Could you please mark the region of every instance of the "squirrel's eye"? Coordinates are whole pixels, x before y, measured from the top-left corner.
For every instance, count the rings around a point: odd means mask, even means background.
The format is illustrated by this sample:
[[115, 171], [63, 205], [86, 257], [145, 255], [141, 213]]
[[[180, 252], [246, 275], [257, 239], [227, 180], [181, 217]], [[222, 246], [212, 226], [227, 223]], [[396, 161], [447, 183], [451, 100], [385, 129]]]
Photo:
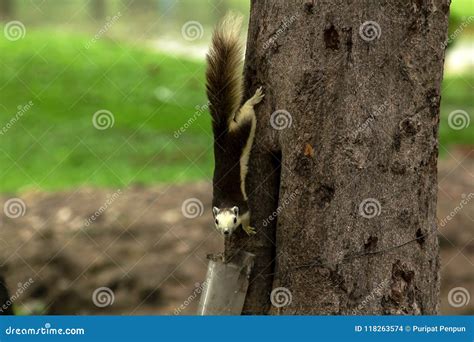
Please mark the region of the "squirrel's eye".
[[234, 224], [238, 223], [237, 222], [237, 218], [234, 218]]
[[217, 220], [216, 218], [215, 223], [218, 224], [218, 219]]

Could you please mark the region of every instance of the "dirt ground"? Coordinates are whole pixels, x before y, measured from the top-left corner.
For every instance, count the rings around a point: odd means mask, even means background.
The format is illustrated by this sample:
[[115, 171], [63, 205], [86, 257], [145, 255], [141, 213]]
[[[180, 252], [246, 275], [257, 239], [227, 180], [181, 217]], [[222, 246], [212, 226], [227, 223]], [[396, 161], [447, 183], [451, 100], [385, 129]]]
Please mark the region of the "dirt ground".
[[[81, 188], [74, 191], [52, 193], [32, 192], [0, 195], [0, 206], [5, 209], [6, 202], [14, 197], [20, 198], [25, 205], [16, 219], [17, 212], [11, 213], [1, 212], [0, 231], [0, 262], [17, 312], [23, 314], [43, 313], [48, 314], [194, 314], [199, 300], [200, 284], [204, 279], [207, 265], [206, 254], [222, 250], [222, 238], [211, 228], [210, 207], [211, 186], [208, 182], [178, 186], [174, 185], [146, 188], [137, 186], [124, 189], [105, 189]], [[474, 203], [469, 202], [459, 210], [455, 210], [463, 198], [474, 192], [474, 149], [460, 148], [446, 153], [439, 163], [439, 186], [438, 217], [440, 222], [453, 212], [452, 219], [440, 228], [441, 257], [442, 263], [441, 314], [474, 314], [474, 297], [465, 305], [456, 308], [448, 303], [448, 293], [453, 288], [462, 287], [474, 296]], [[202, 202], [204, 210], [202, 216], [187, 219], [182, 212], [183, 202], [190, 198], [196, 198]], [[190, 209], [188, 217], [195, 213]], [[200, 213], [199, 204], [195, 209]]]
[[[438, 208], [439, 234], [441, 250], [441, 285], [440, 310], [442, 314], [451, 315], [474, 314], [474, 189], [474, 150], [471, 146], [450, 151], [442, 150], [445, 155], [438, 165]], [[467, 290], [468, 296], [466, 297], [455, 288], [463, 288]], [[450, 305], [448, 301], [448, 294], [452, 290], [452, 300], [455, 305]], [[467, 305], [459, 306], [463, 301], [457, 302], [463, 298], [468, 301]], [[455, 293], [462, 294], [456, 298]], [[448, 221], [448, 216], [453, 218]]]

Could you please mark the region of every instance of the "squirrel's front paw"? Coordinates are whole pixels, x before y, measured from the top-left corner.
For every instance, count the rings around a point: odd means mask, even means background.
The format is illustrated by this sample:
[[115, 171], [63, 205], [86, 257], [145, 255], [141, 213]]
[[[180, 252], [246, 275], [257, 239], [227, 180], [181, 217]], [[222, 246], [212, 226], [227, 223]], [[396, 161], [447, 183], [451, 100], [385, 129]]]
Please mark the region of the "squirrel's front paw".
[[252, 106], [253, 105], [260, 103], [265, 95], [263, 93], [262, 87], [259, 87], [251, 99]]
[[243, 230], [250, 236], [256, 234], [256, 232], [255, 228], [254, 228], [250, 226], [243, 226]]

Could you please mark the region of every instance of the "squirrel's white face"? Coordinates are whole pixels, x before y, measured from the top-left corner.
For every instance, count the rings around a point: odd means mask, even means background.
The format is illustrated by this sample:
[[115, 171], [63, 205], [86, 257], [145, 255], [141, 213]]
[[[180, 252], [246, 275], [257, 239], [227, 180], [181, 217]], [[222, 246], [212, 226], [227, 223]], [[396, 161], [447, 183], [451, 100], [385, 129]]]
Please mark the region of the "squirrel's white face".
[[230, 236], [238, 227], [240, 224], [239, 211], [238, 207], [235, 206], [231, 208], [226, 208], [220, 209], [216, 207], [213, 207], [213, 211], [215, 222], [216, 229], [220, 232], [226, 236]]

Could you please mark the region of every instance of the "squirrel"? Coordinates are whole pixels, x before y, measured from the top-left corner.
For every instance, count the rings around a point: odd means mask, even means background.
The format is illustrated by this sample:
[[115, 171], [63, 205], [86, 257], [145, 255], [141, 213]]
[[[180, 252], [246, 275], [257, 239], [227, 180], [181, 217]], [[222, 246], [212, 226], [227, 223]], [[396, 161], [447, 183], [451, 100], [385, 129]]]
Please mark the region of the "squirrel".
[[213, 215], [216, 229], [227, 237], [231, 235], [240, 226], [249, 235], [256, 234], [255, 229], [250, 226], [250, 211], [248, 206], [245, 182], [248, 169], [248, 161], [255, 134], [256, 124], [256, 116], [253, 108], [265, 97], [261, 87], [256, 90], [253, 96], [241, 105], [243, 97], [242, 90], [242, 61], [243, 49], [239, 37], [242, 18], [229, 13], [214, 30], [209, 51], [207, 55], [206, 86], [214, 138], [214, 151], [215, 165], [213, 179]]

